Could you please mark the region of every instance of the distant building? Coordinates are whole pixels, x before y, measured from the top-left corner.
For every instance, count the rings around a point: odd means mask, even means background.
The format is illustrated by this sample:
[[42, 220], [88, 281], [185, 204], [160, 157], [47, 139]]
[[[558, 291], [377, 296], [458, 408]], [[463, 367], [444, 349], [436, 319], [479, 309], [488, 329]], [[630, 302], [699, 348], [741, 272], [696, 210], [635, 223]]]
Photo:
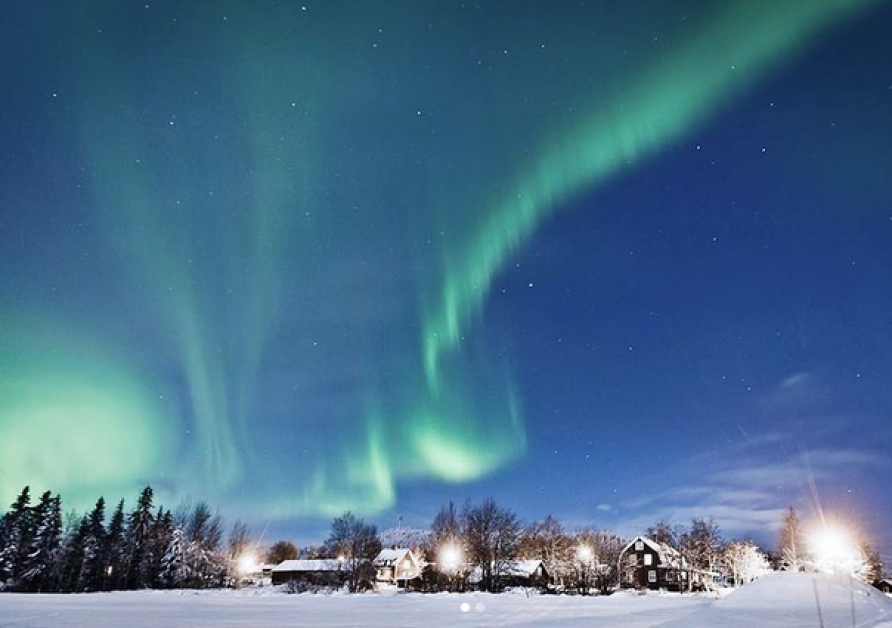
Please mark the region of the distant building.
[[692, 588], [709, 587], [712, 583], [712, 574], [701, 570], [693, 569], [679, 551], [664, 543], [659, 543], [647, 537], [638, 536], [621, 551], [619, 563], [620, 586], [643, 589], [688, 590]]
[[[551, 581], [551, 577], [541, 560], [532, 559], [528, 560], [515, 560], [507, 561], [503, 566], [498, 575], [499, 584], [503, 587], [533, 587], [546, 588]], [[478, 566], [473, 569], [468, 577], [468, 583], [478, 585], [482, 579], [482, 569]]]
[[376, 572], [376, 581], [390, 583], [404, 588], [409, 581], [420, 578], [423, 569], [422, 560], [410, 548], [393, 548], [391, 549], [383, 549], [378, 555], [373, 562]]
[[271, 569], [272, 584], [276, 585], [291, 582], [301, 582], [314, 585], [339, 586], [344, 584], [347, 574], [343, 567], [342, 562], [335, 559], [306, 559], [302, 560], [286, 560]]

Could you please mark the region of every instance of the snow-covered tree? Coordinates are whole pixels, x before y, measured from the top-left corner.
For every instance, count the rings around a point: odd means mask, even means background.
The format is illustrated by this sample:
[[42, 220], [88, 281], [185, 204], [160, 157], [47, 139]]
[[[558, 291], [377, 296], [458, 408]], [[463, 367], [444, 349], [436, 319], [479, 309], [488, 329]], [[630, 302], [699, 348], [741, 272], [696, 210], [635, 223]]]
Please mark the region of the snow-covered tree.
[[186, 549], [185, 532], [182, 525], [178, 524], [173, 529], [166, 549], [162, 558], [159, 579], [161, 586], [165, 588], [180, 588], [190, 581], [190, 576], [186, 560]]
[[149, 558], [152, 526], [154, 522], [154, 516], [152, 511], [153, 493], [152, 487], [148, 486], [143, 489], [138, 500], [136, 508], [129, 514], [126, 536], [127, 569], [125, 583], [125, 587], [132, 589], [150, 587], [151, 581]]
[[61, 518], [61, 501], [59, 496], [54, 497], [47, 490], [42, 496], [34, 512], [38, 515], [37, 528], [28, 548], [20, 579], [20, 587], [27, 591], [34, 591], [53, 590], [57, 585], [56, 563], [59, 546], [62, 523]]
[[793, 507], [789, 507], [782, 519], [778, 545], [778, 553], [782, 569], [790, 571], [800, 571], [807, 561], [807, 554], [802, 527], [798, 516]]
[[30, 487], [26, 486], [7, 512], [0, 521], [0, 589], [14, 587], [28, 546], [31, 529]]
[[546, 570], [557, 582], [568, 582], [573, 577], [576, 560], [574, 541], [557, 519], [549, 514], [543, 521], [530, 524], [524, 530], [521, 536], [518, 547], [518, 557], [524, 559], [541, 559]]
[[758, 547], [755, 543], [749, 540], [743, 541], [732, 541], [727, 544], [723, 553], [723, 561], [728, 574], [733, 580], [736, 587], [751, 582], [765, 573], [770, 569], [767, 557]]
[[105, 566], [102, 590], [111, 590], [121, 588], [126, 564], [126, 550], [124, 532], [124, 500], [121, 499], [113, 512], [108, 529], [104, 551]]
[[105, 498], [100, 497], [88, 517], [88, 528], [83, 547], [83, 560], [76, 587], [76, 591], [94, 591], [101, 590], [106, 570], [106, 531], [104, 526], [105, 508]]
[[707, 520], [696, 518], [692, 520], [691, 527], [682, 537], [680, 543], [682, 554], [694, 568], [709, 571], [715, 571], [721, 557], [722, 540], [719, 528], [712, 518]]

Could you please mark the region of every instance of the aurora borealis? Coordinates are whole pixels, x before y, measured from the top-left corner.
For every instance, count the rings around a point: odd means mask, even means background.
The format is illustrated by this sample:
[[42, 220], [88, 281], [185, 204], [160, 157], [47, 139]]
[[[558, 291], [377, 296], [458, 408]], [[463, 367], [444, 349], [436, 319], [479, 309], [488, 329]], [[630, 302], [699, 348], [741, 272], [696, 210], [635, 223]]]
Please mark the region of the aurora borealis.
[[[653, 512], [683, 516], [693, 494], [742, 526], [766, 522], [802, 492], [787, 479], [728, 486], [703, 494], [737, 460], [799, 474], [803, 447], [829, 494], [887, 467], [876, 447], [890, 443], [880, 428], [892, 409], [889, 181], [892, 90], [882, 26], [892, 19], [888, 4], [863, 0], [729, 3], [161, 2], [24, 3], [2, 7], [0, 216], [0, 499], [10, 501], [24, 483], [59, 491], [73, 501], [130, 495], [148, 481], [169, 501], [198, 495], [233, 513], [286, 528], [351, 509], [370, 516], [420, 518], [442, 500], [496, 492], [538, 517], [541, 509], [628, 523]], [[663, 445], [646, 451], [658, 468], [640, 468], [627, 430], [650, 434]], [[867, 508], [878, 499], [868, 480], [846, 507]], [[759, 494], [751, 509], [732, 501], [742, 491]]]

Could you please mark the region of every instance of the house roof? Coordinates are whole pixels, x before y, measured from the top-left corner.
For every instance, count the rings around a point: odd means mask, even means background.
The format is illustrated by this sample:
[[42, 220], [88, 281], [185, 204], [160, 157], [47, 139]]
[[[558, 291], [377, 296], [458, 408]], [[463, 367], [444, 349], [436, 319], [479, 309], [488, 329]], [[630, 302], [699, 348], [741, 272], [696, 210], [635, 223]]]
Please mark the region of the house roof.
[[[532, 576], [537, 569], [542, 565], [542, 561], [537, 559], [531, 559], [529, 560], [513, 560], [505, 562], [500, 573], [501, 576], [528, 578]], [[482, 580], [482, 569], [477, 565], [471, 572], [468, 577], [468, 581], [475, 584]]]
[[393, 548], [391, 549], [385, 549], [381, 550], [375, 559], [373, 564], [380, 566], [386, 566], [395, 565], [409, 555], [411, 560], [417, 563], [414, 556], [409, 548]]
[[273, 568], [272, 572], [332, 572], [341, 570], [341, 561], [334, 559], [307, 559], [303, 560], [286, 560]]
[[661, 565], [671, 567], [678, 567], [683, 566], [683, 558], [678, 550], [664, 543], [659, 543], [645, 536], [638, 536], [625, 546], [622, 552], [624, 554], [630, 549], [634, 547], [635, 543], [639, 541], [643, 542], [648, 548], [657, 553]]

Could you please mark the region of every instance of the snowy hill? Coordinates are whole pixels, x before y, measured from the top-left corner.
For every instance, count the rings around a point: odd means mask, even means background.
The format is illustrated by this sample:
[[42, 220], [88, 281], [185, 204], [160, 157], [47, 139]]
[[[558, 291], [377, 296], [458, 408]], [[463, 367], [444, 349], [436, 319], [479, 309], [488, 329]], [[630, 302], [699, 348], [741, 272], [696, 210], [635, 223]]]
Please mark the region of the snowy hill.
[[772, 627], [820, 626], [833, 627], [851, 626], [892, 628], [892, 600], [876, 589], [850, 577], [823, 574], [790, 573], [771, 573], [687, 617], [660, 625], [665, 627], [698, 626], [724, 628], [749, 626]]

